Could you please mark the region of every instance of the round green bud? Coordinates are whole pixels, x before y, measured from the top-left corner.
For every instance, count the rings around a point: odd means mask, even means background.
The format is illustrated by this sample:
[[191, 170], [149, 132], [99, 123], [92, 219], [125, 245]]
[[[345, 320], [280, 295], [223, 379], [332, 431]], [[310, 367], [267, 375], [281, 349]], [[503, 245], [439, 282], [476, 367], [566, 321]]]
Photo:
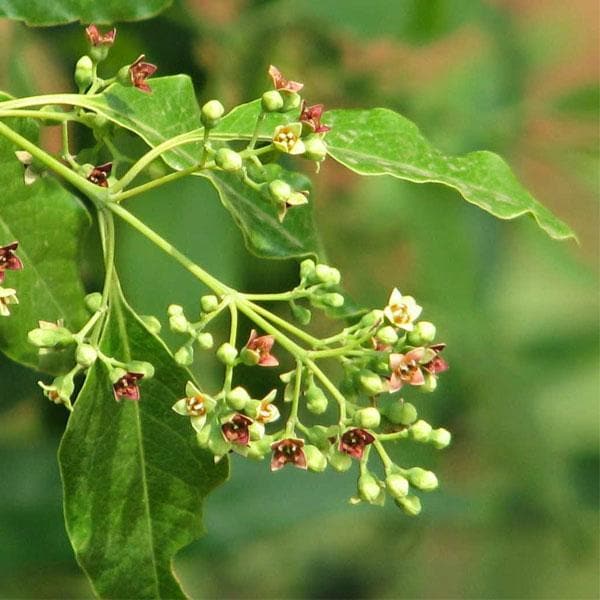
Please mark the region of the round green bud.
[[252, 399], [249, 399], [246, 403], [243, 410], [244, 414], [248, 416], [253, 419], [257, 418], [258, 415], [261, 409], [261, 401]]
[[251, 442], [247, 450], [246, 457], [256, 460], [262, 460], [267, 455], [271, 453], [271, 447], [270, 447], [273, 442], [273, 436], [267, 435], [256, 441]]
[[362, 370], [358, 377], [358, 383], [362, 392], [369, 396], [374, 396], [384, 392], [384, 386], [383, 381], [379, 375], [369, 370]]
[[271, 90], [266, 92], [262, 95], [261, 102], [261, 107], [264, 112], [274, 112], [278, 111], [282, 109], [284, 104], [284, 100], [281, 93], [276, 90]]
[[386, 326], [379, 329], [376, 335], [376, 339], [385, 344], [395, 344], [398, 340], [398, 335], [395, 329], [391, 326]]
[[350, 469], [352, 465], [352, 458], [348, 454], [342, 453], [337, 450], [332, 448], [328, 456], [329, 462], [333, 469], [339, 472], [344, 472]]
[[398, 401], [388, 406], [385, 413], [388, 420], [395, 424], [409, 425], [415, 422], [418, 416], [416, 408], [413, 404], [406, 402]]
[[409, 482], [406, 478], [401, 475], [396, 473], [392, 473], [386, 477], [385, 484], [386, 482], [386, 487], [392, 497], [396, 499], [403, 498], [407, 496], [409, 492]]
[[433, 323], [425, 321], [416, 322], [414, 329], [408, 335], [408, 342], [412, 345], [417, 346], [421, 346], [425, 344], [430, 343], [435, 339], [436, 333], [436, 328]]
[[383, 320], [384, 314], [382, 310], [376, 309], [369, 312], [362, 317], [359, 324], [361, 328], [371, 327], [379, 323]]
[[443, 428], [439, 428], [432, 431], [430, 435], [429, 440], [435, 448], [439, 449], [443, 449], [448, 446], [451, 442], [451, 433], [447, 430]]
[[169, 324], [171, 331], [179, 333], [187, 333], [189, 328], [189, 323], [186, 317], [182, 314], [174, 314], [169, 319]]
[[217, 432], [213, 432], [210, 436], [208, 440], [208, 449], [217, 457], [223, 456], [228, 453], [230, 449], [230, 445], [222, 436], [218, 429]]
[[217, 100], [211, 100], [204, 104], [201, 109], [201, 121], [206, 128], [212, 128], [216, 126], [223, 115], [225, 110], [221, 102]]
[[310, 310], [302, 306], [292, 303], [294, 304], [290, 304], [291, 312], [294, 317], [300, 324], [304, 325], [308, 325], [311, 320], [312, 314]]
[[101, 44], [97, 45], [90, 45], [90, 55], [94, 62], [98, 63], [104, 61], [107, 57], [109, 52], [110, 46], [105, 44]]
[[243, 165], [243, 161], [240, 154], [229, 148], [220, 148], [215, 155], [215, 162], [217, 166], [226, 171], [231, 172], [239, 171]]
[[438, 382], [437, 377], [430, 373], [425, 373], [424, 378], [424, 382], [419, 388], [420, 391], [432, 393], [437, 388]]
[[248, 366], [253, 366], [257, 365], [260, 359], [260, 354], [256, 350], [252, 350], [247, 348], [243, 348], [240, 354], [240, 359], [242, 363]]
[[300, 279], [311, 281], [315, 279], [316, 273], [315, 274], [316, 265], [314, 261], [310, 259], [304, 259], [300, 264]]
[[407, 515], [412, 516], [416, 516], [420, 513], [422, 509], [420, 499], [416, 496], [409, 495], [403, 498], [396, 498], [395, 502]]
[[77, 364], [84, 368], [88, 368], [92, 366], [97, 359], [97, 350], [89, 344], [83, 343], [77, 346], [76, 352], [75, 356]]
[[410, 427], [410, 431], [412, 435], [413, 439], [419, 442], [428, 442], [432, 431], [432, 426], [423, 420], [419, 420]]
[[432, 491], [438, 487], [438, 480], [436, 475], [431, 471], [426, 470], [419, 467], [415, 467], [407, 470], [407, 477], [412, 485], [423, 491]]
[[194, 359], [194, 352], [193, 347], [188, 345], [184, 345], [177, 350], [174, 356], [175, 361], [180, 365], [184, 366], [188, 366], [192, 364]]
[[319, 136], [312, 136], [304, 140], [305, 148], [305, 152], [302, 156], [306, 159], [321, 162], [327, 157], [327, 145]]
[[368, 408], [363, 408], [356, 411], [353, 418], [355, 424], [359, 427], [369, 429], [375, 429], [379, 426], [381, 418], [378, 409], [374, 407], [366, 407]]
[[149, 315], [140, 315], [140, 318], [148, 330], [152, 333], [156, 335], [160, 333], [162, 326], [159, 320], [155, 316]]
[[280, 110], [280, 112], [287, 112], [299, 108], [301, 103], [301, 97], [298, 93], [294, 92], [285, 92], [281, 94], [283, 101], [283, 105]]
[[340, 283], [341, 279], [341, 275], [338, 269], [329, 266], [324, 264], [317, 264], [315, 269], [315, 273], [318, 280], [322, 283], [328, 285], [336, 285]]
[[370, 503], [376, 502], [382, 492], [381, 488], [375, 477], [368, 473], [363, 473], [358, 480], [358, 493], [360, 498], [364, 501]]
[[154, 377], [155, 371], [154, 366], [150, 363], [146, 361], [132, 361], [127, 364], [127, 371], [134, 373], [139, 373], [143, 375], [145, 379], [150, 379]]
[[73, 334], [67, 329], [63, 327], [49, 328], [35, 328], [28, 332], [28, 341], [33, 345], [40, 348], [63, 348], [74, 342]]
[[329, 439], [332, 435], [330, 428], [319, 425], [317, 425], [308, 429], [307, 434], [309, 440], [318, 448], [323, 450], [327, 450], [331, 448], [331, 443]]
[[200, 349], [206, 350], [212, 348], [214, 344], [214, 340], [212, 334], [207, 332], [203, 332], [196, 335], [196, 341]]
[[87, 294], [84, 299], [85, 304], [88, 310], [93, 313], [99, 310], [102, 304], [102, 294], [96, 292], [92, 292], [94, 293]]
[[90, 56], [84, 55], [77, 61], [74, 74], [74, 79], [76, 84], [80, 90], [84, 90], [92, 83], [93, 77], [93, 68], [94, 64]]
[[257, 422], [253, 422], [248, 428], [250, 440], [253, 441], [257, 441], [263, 438], [265, 433], [265, 424]]
[[238, 355], [238, 351], [234, 346], [229, 343], [223, 343], [219, 348], [216, 353], [217, 358], [224, 364], [228, 366], [233, 366], [235, 363]]
[[307, 391], [305, 396], [306, 398], [306, 408], [312, 413], [318, 415], [323, 414], [327, 410], [328, 402], [327, 398], [323, 391], [318, 387], [313, 385]]
[[292, 193], [292, 189], [290, 185], [286, 182], [279, 179], [275, 179], [269, 183], [268, 188], [271, 198], [275, 201], [279, 203], [285, 203], [290, 197]]
[[175, 304], [172, 304], [168, 306], [167, 312], [168, 316], [173, 316], [182, 315], [184, 312], [183, 307], [179, 305]]
[[200, 302], [201, 308], [203, 312], [208, 313], [214, 312], [219, 307], [219, 301], [217, 296], [211, 294], [209, 295], [205, 295], [201, 297]]
[[345, 301], [344, 296], [338, 293], [327, 293], [320, 296], [320, 301], [325, 305], [333, 308], [337, 308], [342, 307]]
[[307, 445], [303, 447], [306, 458], [307, 464], [308, 469], [314, 472], [322, 472], [326, 469], [327, 465], [327, 460], [323, 453], [315, 446], [311, 445]]
[[229, 407], [233, 410], [238, 411], [242, 411], [251, 398], [247, 391], [242, 386], [238, 386], [227, 393], [226, 398], [226, 402]]

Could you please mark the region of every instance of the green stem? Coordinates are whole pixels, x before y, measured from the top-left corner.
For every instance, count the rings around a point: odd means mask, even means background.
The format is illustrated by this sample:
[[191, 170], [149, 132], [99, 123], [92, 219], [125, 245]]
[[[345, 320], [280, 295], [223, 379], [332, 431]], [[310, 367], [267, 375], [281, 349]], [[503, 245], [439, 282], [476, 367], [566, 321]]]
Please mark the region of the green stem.
[[393, 462], [377, 436], [374, 440], [373, 445], [377, 451], [384, 466], [385, 471], [388, 472], [391, 467], [393, 466]]
[[61, 113], [49, 111], [33, 110], [0, 110], [0, 118], [22, 118], [45, 119], [52, 120], [60, 122], [71, 121], [83, 123], [85, 121], [73, 113]]
[[392, 433], [386, 434], [380, 434], [376, 437], [381, 441], [395, 441], [408, 438], [409, 432], [408, 428], [404, 429], [404, 430]]
[[0, 102], [0, 111], [34, 107], [34, 106], [57, 105], [65, 105], [81, 107], [96, 112], [98, 107], [90, 100], [92, 96], [85, 96], [78, 94], [49, 94], [22, 98]]
[[294, 435], [295, 427], [298, 422], [298, 417], [299, 401], [301, 389], [303, 367], [301, 362], [298, 358], [296, 361], [296, 371], [294, 385], [294, 390], [291, 409], [286, 425], [285, 433], [286, 437], [293, 437]]
[[[236, 347], [238, 323], [238, 311], [235, 302], [230, 302], [229, 307], [231, 318], [229, 342], [231, 346]], [[223, 387], [223, 391], [227, 394], [231, 390], [232, 386], [234, 367], [233, 365], [227, 365], [226, 368], [225, 378]]]
[[260, 129], [260, 127], [266, 116], [265, 112], [261, 110], [258, 116], [253, 134], [251, 139], [247, 147], [247, 150], [253, 150], [257, 142]]

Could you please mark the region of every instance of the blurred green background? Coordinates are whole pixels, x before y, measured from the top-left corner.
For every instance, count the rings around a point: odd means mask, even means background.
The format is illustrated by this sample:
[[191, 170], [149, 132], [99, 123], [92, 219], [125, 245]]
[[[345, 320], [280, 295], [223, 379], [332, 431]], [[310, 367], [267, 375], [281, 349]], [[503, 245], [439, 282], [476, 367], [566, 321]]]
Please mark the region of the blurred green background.
[[[256, 97], [267, 87], [266, 68], [272, 62], [291, 78], [305, 81], [307, 100], [333, 107], [388, 106], [410, 117], [444, 152], [459, 153], [486, 148], [503, 154], [535, 195], [575, 228], [582, 244], [552, 242], [530, 222], [498, 222], [440, 186], [420, 186], [382, 178], [362, 179], [327, 161], [316, 178], [315, 213], [330, 260], [341, 269], [349, 292], [362, 303], [382, 307], [393, 285], [416, 296], [448, 345], [449, 370], [433, 397], [408, 393], [426, 419], [453, 430], [454, 443], [446, 452], [398, 447], [398, 461], [432, 467], [441, 479], [440, 491], [426, 496], [423, 516], [411, 520], [394, 507], [350, 507], [345, 501], [354, 491], [355, 474], [317, 476], [289, 469], [272, 475], [265, 464], [232, 459], [232, 480], [210, 496], [205, 508], [206, 536], [180, 554], [175, 563], [185, 588], [195, 598], [598, 598], [598, 397], [598, 7], [596, 1], [468, 0], [182, 0], [157, 20], [121, 25], [106, 71], [132, 61], [141, 51], [165, 73], [191, 73], [201, 102], [219, 96], [227, 106]], [[62, 523], [60, 485], [55, 455], [66, 415], [45, 401], [35, 383], [40, 377], [0, 358], [0, 598], [88, 598], [92, 594], [74, 561]], [[130, 203], [131, 209], [228, 283], [254, 291], [285, 289], [295, 278], [296, 263], [261, 261], [247, 254], [238, 231], [212, 191], [201, 181], [185, 181]], [[70, 69], [86, 47], [80, 26], [34, 30], [0, 20], [0, 88], [18, 95], [71, 89]], [[138, 311], [163, 317], [168, 303], [178, 302], [195, 312], [200, 291], [195, 282], [131, 231], [120, 230], [119, 260], [127, 294]], [[98, 289], [101, 273], [89, 250], [81, 260], [88, 289]], [[205, 361], [197, 369], [207, 386], [217, 380], [213, 365]], [[46, 138], [47, 147], [57, 148], [56, 131]]]

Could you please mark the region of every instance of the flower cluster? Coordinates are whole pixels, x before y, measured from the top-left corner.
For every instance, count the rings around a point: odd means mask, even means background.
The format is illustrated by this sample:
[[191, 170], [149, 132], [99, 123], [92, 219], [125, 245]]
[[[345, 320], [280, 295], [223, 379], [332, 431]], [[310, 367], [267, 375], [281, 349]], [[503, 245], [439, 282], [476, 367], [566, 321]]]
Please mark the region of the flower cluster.
[[18, 299], [15, 288], [3, 287], [6, 276], [6, 271], [15, 271], [23, 269], [23, 263], [16, 254], [18, 247], [18, 240], [4, 246], [0, 247], [0, 316], [9, 316], [10, 312], [9, 305], [14, 304], [18, 304]]

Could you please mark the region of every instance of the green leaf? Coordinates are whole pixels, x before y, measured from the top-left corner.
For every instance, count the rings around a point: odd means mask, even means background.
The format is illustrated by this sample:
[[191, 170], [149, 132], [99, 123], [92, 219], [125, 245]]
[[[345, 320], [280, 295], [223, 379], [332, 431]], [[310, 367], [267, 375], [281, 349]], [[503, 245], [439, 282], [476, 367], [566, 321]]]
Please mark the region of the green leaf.
[[[90, 220], [88, 212], [78, 199], [70, 194], [51, 176], [41, 176], [30, 186], [24, 185], [24, 167], [15, 156], [16, 147], [0, 135], [0, 247], [17, 240], [19, 245], [17, 254], [24, 264], [23, 271], [7, 271], [4, 286], [16, 289], [19, 305], [10, 305], [11, 313], [10, 317], [0, 317], [0, 349], [14, 360], [31, 367], [54, 372], [61, 366], [40, 363], [37, 349], [27, 342], [27, 332], [37, 326], [38, 320], [53, 321], [63, 319], [67, 327], [76, 330], [85, 322], [87, 315], [83, 301], [84, 291], [78, 265], [80, 243]], [[31, 122], [6, 120], [6, 124], [33, 141], [38, 138], [38, 127]]]
[[555, 239], [576, 238], [575, 233], [569, 227], [533, 198], [518, 181], [505, 161], [497, 155], [490, 152], [482, 151], [456, 157], [445, 156], [431, 146], [413, 123], [393, 111], [378, 108], [370, 110], [336, 110], [325, 113], [324, 122], [333, 127], [327, 135], [329, 153], [336, 160], [351, 170], [362, 175], [388, 175], [418, 183], [431, 182], [440, 183], [456, 189], [467, 201], [502, 219], [512, 219], [528, 213], [533, 216], [540, 227]]
[[64, 24], [76, 21], [83, 23], [109, 24], [120, 21], [132, 21], [146, 19], [156, 15], [171, 5], [172, 0], [104, 0], [100, 2], [95, 2], [88, 0], [0, 0], [0, 17], [6, 17], [13, 20], [25, 21], [28, 25], [39, 26], [46, 26]]
[[173, 574], [171, 562], [176, 552], [202, 534], [202, 501], [211, 489], [225, 480], [227, 473], [227, 460], [215, 465], [212, 456], [199, 449], [189, 420], [176, 414], [171, 407], [184, 393], [188, 372], [176, 364], [168, 350], [160, 340], [148, 331], [116, 289], [100, 345], [104, 353], [126, 361], [131, 359], [150, 361], [156, 369], [155, 378], [140, 381], [141, 401], [115, 402], [107, 368], [99, 361], [90, 370], [76, 402], [60, 447], [59, 456], [64, 488], [65, 515], [68, 533], [78, 560], [99, 596], [113, 598], [182, 598], [183, 594]]

